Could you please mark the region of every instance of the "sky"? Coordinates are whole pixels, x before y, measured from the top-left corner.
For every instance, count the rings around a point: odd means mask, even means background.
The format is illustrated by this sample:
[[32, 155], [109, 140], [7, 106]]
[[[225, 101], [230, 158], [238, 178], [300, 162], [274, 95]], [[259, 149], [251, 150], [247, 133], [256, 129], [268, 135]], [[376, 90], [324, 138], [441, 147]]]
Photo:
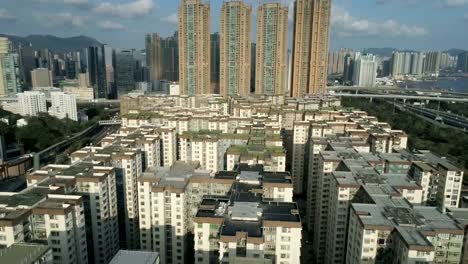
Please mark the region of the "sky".
[[[24, 36], [31, 34], [47, 34], [65, 37], [84, 35], [92, 37], [115, 48], [144, 48], [144, 35], [154, 31], [164, 36], [172, 35], [177, 27], [177, 18], [178, 0], [0, 0], [0, 33]], [[331, 48], [335, 50], [343, 47], [356, 49], [390, 47], [402, 49], [429, 50], [442, 50], [450, 48], [468, 49], [468, 0], [332, 0], [331, 35]], [[219, 32], [220, 11], [223, 0], [211, 0], [211, 32]], [[289, 7], [290, 24], [292, 24], [293, 0], [277, 0]], [[254, 14], [259, 2], [269, 0], [244, 0], [253, 6]]]

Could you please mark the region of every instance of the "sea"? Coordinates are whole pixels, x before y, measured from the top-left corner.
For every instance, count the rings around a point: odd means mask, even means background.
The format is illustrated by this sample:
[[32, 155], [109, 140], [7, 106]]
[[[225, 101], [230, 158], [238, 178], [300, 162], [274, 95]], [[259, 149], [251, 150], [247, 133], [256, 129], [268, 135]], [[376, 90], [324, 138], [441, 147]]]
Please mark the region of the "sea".
[[433, 90], [437, 89], [438, 90], [448, 90], [453, 92], [468, 93], [468, 77], [461, 77], [459, 78], [441, 78], [437, 80], [433, 81], [408, 81], [404, 83], [400, 83], [399, 86], [403, 88], [407, 86], [409, 88], [422, 89]]

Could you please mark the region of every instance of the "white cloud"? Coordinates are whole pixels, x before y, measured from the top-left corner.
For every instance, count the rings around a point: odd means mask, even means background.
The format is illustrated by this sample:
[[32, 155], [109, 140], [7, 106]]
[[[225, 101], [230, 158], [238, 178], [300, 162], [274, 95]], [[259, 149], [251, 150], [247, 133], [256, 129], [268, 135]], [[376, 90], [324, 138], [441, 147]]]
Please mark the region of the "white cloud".
[[[409, 6], [418, 4], [421, 1], [419, 0], [376, 0], [376, 4], [380, 5], [384, 5], [388, 4], [397, 3], [405, 6]], [[428, 0], [423, 0], [426, 1]]]
[[468, 0], [437, 0], [437, 4], [441, 6], [450, 7], [459, 7], [461, 6], [468, 5]]
[[53, 14], [45, 14], [39, 13], [35, 15], [37, 20], [45, 26], [48, 27], [63, 26], [61, 25], [76, 27], [80, 27], [84, 25], [85, 18], [80, 16], [76, 16], [70, 13], [66, 12], [61, 12], [63, 13]]
[[175, 25], [178, 25], [178, 15], [177, 13], [173, 13], [168, 16], [161, 18], [162, 21]]
[[32, 0], [33, 2], [42, 3], [53, 3], [69, 5], [79, 7], [91, 7], [92, 5], [90, 1], [91, 0]]
[[391, 19], [383, 22], [377, 22], [358, 18], [351, 16], [349, 12], [343, 8], [335, 5], [332, 10], [331, 24], [333, 33], [341, 37], [354, 37], [377, 36], [398, 36], [413, 37], [424, 36], [428, 34], [427, 29], [419, 26], [403, 24]]
[[102, 21], [97, 24], [100, 28], [108, 30], [122, 30], [127, 29], [123, 25], [112, 21], [106, 20], [104, 21]]
[[132, 18], [149, 14], [153, 9], [155, 5], [152, 0], [133, 0], [135, 1], [120, 4], [116, 4], [108, 2], [100, 3], [92, 10], [96, 13], [109, 15], [113, 16], [117, 16], [123, 18]]
[[3, 8], [0, 8], [0, 20], [4, 20], [11, 21], [16, 19], [16, 17], [7, 10]]

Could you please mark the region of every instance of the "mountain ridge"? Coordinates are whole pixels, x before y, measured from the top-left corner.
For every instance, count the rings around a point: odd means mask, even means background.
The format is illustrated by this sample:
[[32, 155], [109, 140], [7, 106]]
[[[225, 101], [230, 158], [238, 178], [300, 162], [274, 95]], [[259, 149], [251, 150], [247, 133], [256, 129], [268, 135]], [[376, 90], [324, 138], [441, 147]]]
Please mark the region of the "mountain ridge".
[[59, 37], [52, 35], [46, 34], [48, 35], [32, 34], [24, 37], [4, 34], [0, 34], [1, 37], [7, 37], [13, 44], [16, 48], [20, 45], [27, 46], [31, 45], [35, 49], [42, 49], [46, 48], [53, 51], [60, 52], [66, 52], [77, 51], [91, 46], [98, 45], [102, 45], [99, 41], [93, 38], [83, 35], [68, 37]]

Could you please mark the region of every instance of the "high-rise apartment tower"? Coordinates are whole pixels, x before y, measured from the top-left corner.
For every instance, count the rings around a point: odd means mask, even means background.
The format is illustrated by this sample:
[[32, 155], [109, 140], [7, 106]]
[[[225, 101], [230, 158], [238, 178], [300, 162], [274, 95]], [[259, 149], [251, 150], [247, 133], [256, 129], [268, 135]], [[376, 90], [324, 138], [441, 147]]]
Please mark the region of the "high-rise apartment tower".
[[287, 50], [288, 8], [278, 3], [265, 3], [258, 8], [257, 17], [257, 39], [256, 62], [257, 63], [255, 93], [261, 95], [284, 95], [287, 85]]
[[293, 50], [292, 85], [291, 84], [292, 91], [291, 96], [296, 97], [305, 94], [324, 94], [327, 82], [328, 53], [329, 47], [330, 15], [331, 11], [331, 0], [298, 0], [295, 2], [294, 15]]
[[242, 1], [233, 1], [223, 3], [221, 18], [221, 24], [220, 65], [220, 93], [224, 96], [230, 96], [235, 95], [248, 96], [250, 92], [251, 64], [251, 7], [247, 5]]
[[205, 4], [200, 0], [182, 0], [180, 5], [178, 14], [179, 18], [179, 78], [181, 94], [187, 95], [210, 94], [210, 8], [209, 4]]

